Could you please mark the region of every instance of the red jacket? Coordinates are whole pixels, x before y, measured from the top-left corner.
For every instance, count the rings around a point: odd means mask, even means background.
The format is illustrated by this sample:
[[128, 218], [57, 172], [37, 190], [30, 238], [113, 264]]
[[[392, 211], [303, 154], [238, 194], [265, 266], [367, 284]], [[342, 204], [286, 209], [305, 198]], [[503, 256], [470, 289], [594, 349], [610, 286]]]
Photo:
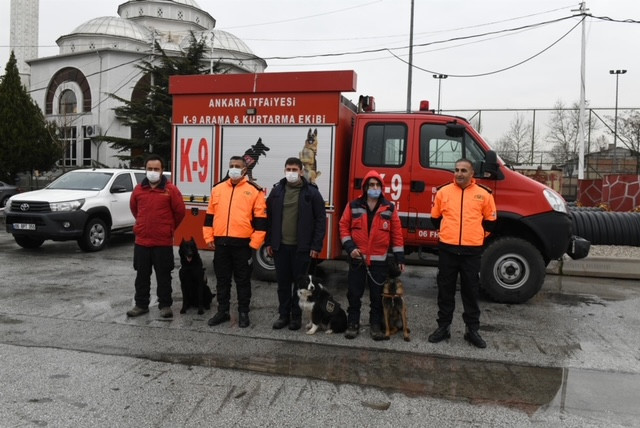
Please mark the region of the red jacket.
[[363, 196], [349, 203], [345, 209], [339, 223], [340, 236], [343, 247], [348, 255], [357, 247], [365, 256], [367, 264], [374, 262], [380, 263], [385, 262], [389, 251], [393, 252], [395, 259], [398, 263], [404, 263], [404, 247], [401, 224], [395, 206], [381, 195], [379, 206], [371, 223], [371, 230], [369, 230], [367, 210], [367, 198], [366, 193], [369, 179], [376, 178], [381, 182], [384, 190], [384, 182], [381, 176], [375, 171], [371, 171], [363, 178]]
[[178, 189], [163, 176], [160, 183], [156, 188], [152, 188], [146, 178], [135, 187], [130, 199], [130, 209], [136, 221], [133, 229], [135, 236], [135, 243], [144, 247], [173, 246], [174, 232], [185, 216], [185, 208], [182, 195]]

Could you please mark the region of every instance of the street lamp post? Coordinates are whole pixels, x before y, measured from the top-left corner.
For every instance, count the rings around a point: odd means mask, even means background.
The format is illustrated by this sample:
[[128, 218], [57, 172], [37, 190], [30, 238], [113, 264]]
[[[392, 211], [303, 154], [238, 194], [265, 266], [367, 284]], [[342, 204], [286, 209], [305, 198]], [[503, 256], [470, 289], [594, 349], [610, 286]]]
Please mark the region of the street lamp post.
[[437, 112], [441, 113], [440, 105], [441, 95], [441, 86], [442, 80], [448, 78], [448, 75], [444, 74], [433, 74], [433, 78], [438, 79], [438, 93]]
[[619, 75], [624, 74], [628, 71], [623, 69], [624, 70], [609, 70], [610, 75], [611, 74], [615, 74], [616, 78], [616, 90], [615, 105], [614, 128], [614, 150], [617, 146], [617, 131], [618, 109], [618, 85]]

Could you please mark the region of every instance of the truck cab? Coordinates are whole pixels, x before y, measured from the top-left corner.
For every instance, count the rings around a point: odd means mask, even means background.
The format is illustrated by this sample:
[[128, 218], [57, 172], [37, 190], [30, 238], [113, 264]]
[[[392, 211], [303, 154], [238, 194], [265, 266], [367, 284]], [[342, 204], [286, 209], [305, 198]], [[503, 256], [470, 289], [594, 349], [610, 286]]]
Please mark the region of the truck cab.
[[546, 264], [569, 251], [575, 258], [584, 257], [588, 252], [588, 243], [571, 236], [571, 222], [563, 198], [551, 189], [506, 167], [482, 138], [464, 118], [435, 114], [427, 109], [414, 113], [361, 113], [357, 115], [354, 132], [351, 165], [350, 199], [356, 198], [361, 192], [362, 177], [373, 168], [383, 175], [385, 180], [385, 196], [395, 203], [402, 223], [406, 252], [424, 251], [437, 252], [438, 233], [430, 221], [430, 213], [438, 187], [452, 181], [455, 162], [464, 157], [474, 164], [476, 181], [492, 190], [498, 212], [497, 228], [488, 239], [482, 262], [481, 278], [482, 286], [493, 299], [504, 302], [524, 302], [537, 293], [543, 284]]

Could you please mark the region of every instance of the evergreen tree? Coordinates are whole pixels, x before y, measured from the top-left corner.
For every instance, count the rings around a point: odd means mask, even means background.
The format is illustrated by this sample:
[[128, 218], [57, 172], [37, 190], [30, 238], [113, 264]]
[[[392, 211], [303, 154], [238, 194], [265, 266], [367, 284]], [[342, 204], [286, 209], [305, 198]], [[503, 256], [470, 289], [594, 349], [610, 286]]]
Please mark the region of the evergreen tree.
[[[171, 137], [172, 99], [168, 90], [170, 75], [183, 75], [204, 74], [209, 71], [203, 62], [206, 45], [204, 37], [198, 41], [192, 32], [190, 44], [187, 51], [176, 57], [168, 55], [156, 41], [155, 50], [158, 54], [159, 60], [143, 60], [136, 66], [145, 74], [138, 85], [140, 92], [134, 92], [131, 100], [127, 100], [114, 94], [109, 95], [122, 102], [123, 106], [115, 108], [116, 117], [121, 120], [123, 124], [131, 128], [131, 138], [104, 136], [100, 138], [110, 143], [111, 147], [122, 153], [117, 157], [135, 166], [142, 166], [142, 161], [146, 155], [152, 152], [161, 156], [167, 161], [166, 169], [169, 169], [169, 160], [171, 156]], [[214, 72], [219, 72], [219, 63], [214, 66]]]
[[36, 170], [50, 170], [61, 156], [62, 150], [55, 136], [55, 125], [45, 121], [43, 113], [27, 92], [21, 82], [15, 56], [12, 52], [5, 69], [5, 74], [0, 83], [0, 176], [2, 180], [12, 183], [17, 173]]

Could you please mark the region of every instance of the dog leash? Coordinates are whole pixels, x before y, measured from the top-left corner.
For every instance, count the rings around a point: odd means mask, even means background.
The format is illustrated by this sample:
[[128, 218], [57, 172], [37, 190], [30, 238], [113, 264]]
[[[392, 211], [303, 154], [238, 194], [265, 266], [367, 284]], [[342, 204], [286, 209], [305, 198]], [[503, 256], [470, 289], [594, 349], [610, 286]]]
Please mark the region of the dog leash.
[[376, 281], [371, 273], [369, 268], [366, 262], [364, 254], [361, 256], [363, 257], [361, 261], [365, 268], [368, 276], [373, 283], [379, 286], [380, 286], [384, 285], [385, 281], [380, 282], [380, 283]]

